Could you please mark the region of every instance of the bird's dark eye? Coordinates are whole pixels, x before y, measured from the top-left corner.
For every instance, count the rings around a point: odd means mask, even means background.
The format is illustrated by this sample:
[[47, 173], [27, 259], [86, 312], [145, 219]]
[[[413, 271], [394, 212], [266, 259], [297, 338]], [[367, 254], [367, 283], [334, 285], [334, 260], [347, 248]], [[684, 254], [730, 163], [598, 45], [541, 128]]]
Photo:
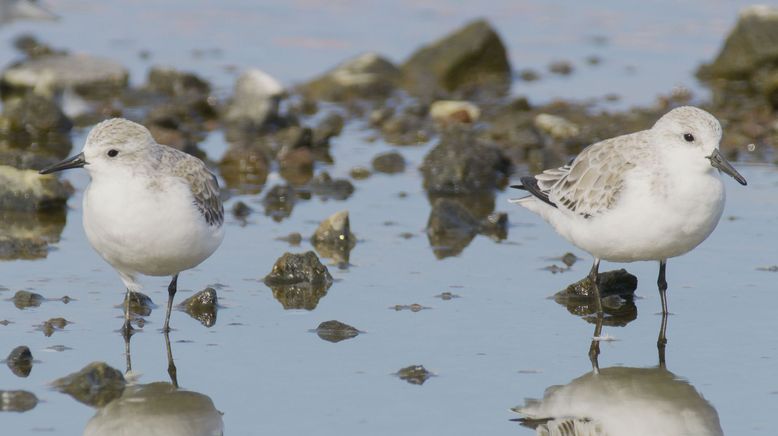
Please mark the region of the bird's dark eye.
[[688, 133], [684, 134], [684, 139], [688, 142], [694, 142], [695, 138], [694, 137], [691, 133]]
[[118, 150], [114, 149], [110, 149], [107, 153], [108, 156], [110, 157], [114, 157], [118, 155]]

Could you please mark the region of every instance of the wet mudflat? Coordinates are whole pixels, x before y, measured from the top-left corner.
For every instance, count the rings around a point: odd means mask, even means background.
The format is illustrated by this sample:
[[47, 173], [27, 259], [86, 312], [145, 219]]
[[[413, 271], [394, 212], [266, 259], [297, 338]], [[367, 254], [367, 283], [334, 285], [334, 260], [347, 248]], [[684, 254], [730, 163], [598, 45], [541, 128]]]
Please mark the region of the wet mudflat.
[[[408, 146], [392, 145], [360, 118], [350, 119], [328, 148], [332, 163], [315, 160], [315, 174], [326, 170], [333, 179], [348, 179], [355, 188], [352, 195], [314, 194], [281, 204], [266, 200], [268, 192], [288, 182], [275, 165], [257, 189], [241, 183], [226, 196], [227, 236], [221, 248], [204, 264], [181, 275], [177, 303], [210, 286], [219, 295], [216, 315], [194, 317], [174, 311], [169, 338], [161, 334], [167, 279], [145, 278], [146, 292], [155, 304], [141, 331], [130, 338], [130, 362], [119, 330], [124, 291], [114, 271], [89, 247], [81, 227], [81, 194], [89, 179], [82, 171], [64, 176], [74, 187], [59, 241], [48, 246], [46, 258], [0, 262], [0, 357], [13, 354], [0, 373], [0, 390], [29, 393], [3, 396], [1, 419], [4, 434], [107, 434], [137, 422], [174, 431], [197, 417], [200, 429], [224, 428], [225, 434], [398, 434], [532, 434], [533, 423], [520, 424], [511, 408], [528, 406], [527, 398], [542, 399], [547, 387], [571, 384], [555, 393], [597, 405], [599, 418], [622, 416], [622, 405], [654, 386], [667, 386], [669, 410], [699, 415], [715, 431], [718, 423], [725, 434], [772, 434], [772, 415], [778, 404], [778, 341], [775, 336], [776, 272], [775, 228], [778, 220], [778, 174], [771, 149], [761, 142], [753, 154], [740, 144], [738, 169], [750, 182], [745, 188], [726, 178], [727, 204], [721, 223], [711, 237], [691, 253], [668, 262], [670, 316], [667, 321], [666, 372], [658, 370], [657, 336], [662, 323], [654, 263], [602, 264], [601, 272], [624, 267], [638, 278], [634, 312], [603, 328], [599, 360], [602, 378], [638, 388], [596, 403], [592, 398], [606, 389], [591, 381], [590, 344], [595, 325], [549, 297], [587, 275], [591, 258], [568, 244], [536, 216], [506, 201], [516, 193], [490, 188], [486, 207], [468, 206], [469, 218], [428, 195], [430, 181], [419, 170], [440, 138]], [[360, 50], [362, 42], [345, 30], [335, 38], [315, 37], [335, 46], [335, 51], [304, 75], [295, 62], [278, 54], [303, 43], [285, 40], [270, 45], [278, 70], [238, 49], [195, 58], [188, 49], [232, 44], [229, 35], [207, 42], [170, 42], [156, 51], [145, 33], [127, 43], [121, 30], [113, 43], [88, 47], [74, 34], [56, 44], [108, 56], [108, 47], [131, 47], [118, 59], [143, 78], [149, 64], [135, 56], [139, 48], [210, 78], [222, 92], [229, 92], [233, 78], [222, 66], [231, 63], [260, 66], [287, 82], [307, 80]], [[51, 388], [51, 383], [97, 360], [123, 372], [131, 362], [132, 373], [123, 389], [86, 404]], [[303, 253], [314, 249], [332, 277], [332, 285], [276, 289], [263, 282], [284, 252]], [[17, 23], [1, 29], [5, 40], [25, 27], [40, 35], [72, 32], [83, 17], [114, 16], [117, 12], [106, 6], [64, 4], [60, 24]], [[327, 252], [309, 241], [324, 219], [346, 209], [355, 242], [353, 250]], [[385, 48], [399, 58], [461, 24], [431, 12], [437, 31], [400, 47]], [[655, 75], [641, 72], [643, 97], [622, 92], [622, 103], [639, 104], [671, 89]], [[736, 17], [735, 11], [705, 12], [724, 23], [719, 35], [692, 49], [712, 46], [693, 59], [710, 60]], [[231, 148], [222, 129], [208, 132], [198, 146], [215, 163]], [[460, 225], [451, 239], [428, 230], [434, 203], [447, 226]], [[568, 79], [546, 78], [537, 86], [584, 88], [589, 72]], [[388, 165], [386, 172], [374, 169], [373, 158], [389, 151], [401, 154], [405, 166]], [[506, 214], [505, 234], [490, 228], [483, 209]], [[699, 63], [690, 61], [673, 82], [694, 83], [690, 73]], [[76, 151], [82, 146], [87, 130], [76, 129], [70, 137]], [[543, 71], [548, 60], [535, 53], [527, 64]], [[537, 162], [513, 162], [513, 179]], [[510, 26], [494, 23], [515, 51]], [[180, 390], [171, 388], [168, 345]], [[657, 420], [649, 401], [632, 407]], [[178, 35], [198, 35], [182, 24], [169, 32]], [[371, 169], [369, 178], [353, 177], [356, 166]], [[605, 64], [617, 62], [619, 50], [606, 51]], [[293, 13], [279, 6], [263, 11], [272, 14]], [[12, 300], [19, 289], [40, 294], [41, 299], [26, 294]], [[556, 96], [539, 92], [538, 104]], [[230, 213], [239, 201], [245, 203], [238, 215]], [[617, 47], [619, 28], [608, 34]], [[348, 49], [330, 41], [350, 40]], [[30, 347], [31, 363], [19, 345]], [[196, 28], [199, 21], [175, 20]], [[464, 21], [469, 11], [455, 10]], [[579, 97], [602, 97], [597, 91]], [[562, 257], [571, 251], [579, 260]], [[513, 91], [523, 94], [520, 81]]]

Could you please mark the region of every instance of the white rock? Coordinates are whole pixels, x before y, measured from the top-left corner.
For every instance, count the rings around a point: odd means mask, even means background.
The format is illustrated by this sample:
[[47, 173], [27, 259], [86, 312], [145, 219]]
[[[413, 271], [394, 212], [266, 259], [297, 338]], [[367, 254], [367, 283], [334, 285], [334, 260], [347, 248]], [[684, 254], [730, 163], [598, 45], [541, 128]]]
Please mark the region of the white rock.
[[248, 122], [255, 125], [261, 125], [271, 116], [276, 114], [278, 110], [278, 105], [285, 92], [284, 87], [273, 77], [258, 69], [250, 69], [242, 74], [235, 83], [233, 98], [225, 114], [225, 119], [230, 122]]

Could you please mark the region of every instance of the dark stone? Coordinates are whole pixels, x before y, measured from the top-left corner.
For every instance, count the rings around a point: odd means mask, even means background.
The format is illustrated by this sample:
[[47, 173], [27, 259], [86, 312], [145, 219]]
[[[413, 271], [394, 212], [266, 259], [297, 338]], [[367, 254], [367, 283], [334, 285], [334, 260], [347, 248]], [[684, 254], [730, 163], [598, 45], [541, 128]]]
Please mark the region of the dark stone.
[[438, 41], [415, 52], [402, 67], [402, 86], [411, 93], [428, 101], [448, 96], [501, 95], [508, 91], [511, 81], [511, 68], [505, 47], [496, 31], [485, 20], [477, 20]]
[[294, 206], [297, 196], [294, 188], [288, 185], [275, 185], [268, 191], [263, 200], [263, 204], [265, 209], [265, 215], [272, 217], [274, 221], [280, 222], [282, 220], [290, 216]]
[[[634, 303], [634, 293], [637, 287], [637, 278], [623, 269], [599, 273], [601, 299], [604, 315], [603, 324], [610, 326], [623, 326], [637, 318], [637, 308]], [[575, 315], [584, 317], [590, 323], [596, 323], [596, 305], [591, 296], [593, 290], [591, 280], [587, 277], [571, 285], [554, 295], [555, 301], [567, 308], [569, 312]]]
[[396, 374], [399, 378], [411, 384], [419, 385], [423, 385], [433, 374], [428, 371], [421, 365], [413, 365], [400, 369]]
[[372, 166], [375, 171], [388, 174], [402, 173], [405, 169], [406, 163], [402, 155], [396, 152], [387, 152], [375, 156], [372, 161]]
[[269, 274], [264, 278], [264, 282], [269, 286], [274, 285], [285, 285], [301, 283], [309, 283], [331, 285], [332, 278], [326, 266], [321, 263], [316, 255], [312, 250], [302, 254], [286, 253], [277, 260]]
[[18, 346], [12, 350], [6, 359], [6, 363], [7, 365], [14, 375], [24, 378], [30, 375], [33, 364], [33, 356], [28, 346]]
[[39, 326], [39, 329], [43, 332], [46, 337], [52, 336], [55, 331], [63, 329], [69, 323], [66, 319], [61, 317], [49, 319]]
[[153, 67], [148, 74], [146, 87], [153, 92], [164, 94], [170, 96], [180, 96], [190, 94], [209, 94], [211, 91], [211, 85], [205, 80], [192, 73], [179, 71], [173, 68], [161, 67]]
[[312, 147], [329, 147], [329, 143], [330, 139], [337, 136], [341, 133], [345, 123], [344, 117], [337, 113], [332, 112], [326, 115], [316, 126], [313, 130], [312, 139]]
[[710, 64], [701, 66], [697, 73], [699, 77], [706, 79], [718, 78], [731, 79], [748, 79], [759, 69], [765, 66], [773, 69], [778, 61], [778, 8], [766, 6], [751, 6], [743, 10], [735, 27], [728, 36], [715, 60]]
[[238, 201], [233, 204], [232, 211], [233, 216], [237, 219], [241, 220], [245, 220], [254, 210], [242, 201]]
[[27, 391], [19, 390], [6, 391], [0, 390], [0, 411], [7, 412], [25, 412], [31, 410], [37, 405], [38, 401], [37, 397], [32, 393]]
[[315, 331], [321, 339], [335, 343], [356, 337], [361, 332], [352, 326], [351, 326], [336, 320], [331, 320], [320, 323], [320, 324]]
[[56, 380], [52, 384], [54, 388], [61, 392], [69, 395], [81, 403], [94, 407], [102, 407], [120, 397], [125, 388], [126, 382], [121, 372], [102, 362], [93, 362], [77, 372]]
[[[70, 139], [70, 132], [73, 125], [54, 100], [29, 92], [19, 97], [4, 101], [2, 115], [0, 115], [0, 155], [3, 163], [12, 165], [39, 163], [53, 164], [66, 157], [72, 147]], [[33, 168], [24, 165], [21, 168]]]
[[354, 190], [353, 184], [348, 179], [333, 179], [326, 171], [322, 171], [310, 181], [308, 186], [311, 193], [325, 200], [331, 198], [337, 200], [344, 200], [351, 196]]
[[439, 143], [425, 156], [421, 169], [424, 179], [424, 188], [431, 194], [447, 195], [458, 194], [471, 194], [488, 192], [501, 186], [507, 177], [510, 167], [510, 162], [497, 147], [485, 144], [477, 140], [470, 134], [456, 130], [444, 134]]
[[39, 307], [44, 300], [44, 298], [42, 295], [24, 290], [20, 290], [15, 293], [13, 299], [14, 305], [19, 309], [23, 309], [31, 307]]
[[183, 301], [180, 305], [186, 313], [206, 327], [212, 327], [216, 322], [218, 306], [218, 297], [215, 289], [208, 287]]
[[427, 225], [427, 234], [434, 253], [438, 259], [459, 255], [478, 233], [480, 223], [467, 209], [452, 199], [441, 198], [434, 200]]
[[[156, 306], [153, 302], [150, 297], [140, 292], [129, 292], [130, 303], [129, 307], [130, 313], [138, 316], [145, 317], [149, 316]], [[125, 297], [122, 304], [122, 307], [126, 307], [127, 299], [127, 293], [125, 293]]]

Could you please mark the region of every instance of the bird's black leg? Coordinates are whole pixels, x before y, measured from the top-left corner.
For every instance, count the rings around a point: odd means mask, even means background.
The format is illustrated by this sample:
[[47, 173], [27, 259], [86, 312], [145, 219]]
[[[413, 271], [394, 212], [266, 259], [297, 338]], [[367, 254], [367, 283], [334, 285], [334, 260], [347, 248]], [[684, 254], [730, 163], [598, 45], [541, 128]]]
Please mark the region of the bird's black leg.
[[659, 273], [657, 282], [661, 300], [662, 310], [662, 314], [669, 314], [668, 310], [666, 296], [666, 292], [668, 285], [666, 279], [666, 260], [660, 260]]
[[172, 383], [174, 387], [178, 388], [177, 373], [177, 369], [174, 362], [172, 352], [169, 336], [169, 333], [165, 330], [164, 335], [166, 346], [167, 355], [168, 363], [168, 373]]
[[596, 325], [589, 351], [589, 357], [592, 365], [592, 369], [595, 374], [599, 374], [599, 368], [598, 357], [600, 353], [600, 338], [602, 330], [603, 322], [603, 316], [598, 316], [596, 320]]
[[166, 315], [163, 330], [163, 332], [169, 332], [170, 330], [169, 325], [169, 321], [172, 309], [173, 301], [175, 294], [177, 290], [177, 282], [178, 274], [175, 274], [172, 279], [169, 285], [168, 289], [169, 297], [167, 307]]
[[592, 268], [589, 274], [589, 278], [592, 284], [593, 293], [593, 297], [595, 301], [595, 306], [598, 317], [602, 317], [603, 313], [600, 290], [599, 289], [599, 281], [598, 272], [600, 260], [601, 259], [595, 258]]
[[130, 307], [132, 292], [129, 288], [127, 288], [124, 305], [124, 321], [122, 329], [122, 334], [125, 338], [125, 340], [129, 341], [130, 336], [135, 332], [131, 324]]

